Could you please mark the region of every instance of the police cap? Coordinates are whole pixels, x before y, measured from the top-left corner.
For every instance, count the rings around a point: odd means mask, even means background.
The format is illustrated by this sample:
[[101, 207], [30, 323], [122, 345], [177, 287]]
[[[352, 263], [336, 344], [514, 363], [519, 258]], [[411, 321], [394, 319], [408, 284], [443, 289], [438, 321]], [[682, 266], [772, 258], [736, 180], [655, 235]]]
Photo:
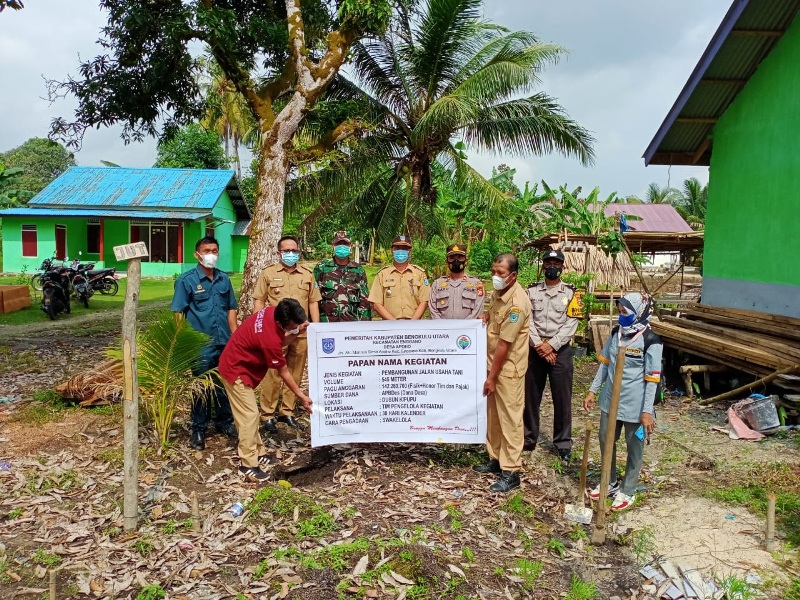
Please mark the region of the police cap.
[[545, 251], [545, 252], [542, 258], [543, 262], [547, 260], [557, 260], [563, 263], [565, 261], [565, 257], [563, 253], [559, 250], [555, 249], [549, 249]]
[[453, 244], [447, 246], [446, 253], [448, 257], [454, 254], [461, 254], [466, 255], [466, 245], [457, 243]]

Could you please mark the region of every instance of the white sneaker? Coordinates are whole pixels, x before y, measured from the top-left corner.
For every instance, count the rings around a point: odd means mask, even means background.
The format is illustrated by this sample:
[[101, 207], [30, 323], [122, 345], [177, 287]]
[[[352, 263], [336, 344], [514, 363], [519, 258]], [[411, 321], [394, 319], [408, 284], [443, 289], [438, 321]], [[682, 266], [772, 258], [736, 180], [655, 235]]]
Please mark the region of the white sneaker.
[[[619, 481], [609, 485], [608, 490], [607, 497], [614, 497], [619, 490]], [[589, 492], [590, 499], [594, 501], [599, 500], [600, 496], [600, 486], [599, 484]]]
[[631, 507], [635, 501], [635, 495], [629, 496], [620, 491], [615, 495], [613, 502], [611, 506], [611, 510], [615, 511], [624, 510]]

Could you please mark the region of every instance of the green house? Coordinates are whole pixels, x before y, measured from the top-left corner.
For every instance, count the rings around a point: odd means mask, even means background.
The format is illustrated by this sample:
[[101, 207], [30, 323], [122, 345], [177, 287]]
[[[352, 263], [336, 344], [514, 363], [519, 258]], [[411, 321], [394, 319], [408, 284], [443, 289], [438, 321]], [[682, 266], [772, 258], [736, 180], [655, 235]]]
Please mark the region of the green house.
[[230, 272], [242, 271], [247, 253], [250, 215], [232, 170], [163, 169], [159, 168], [71, 167], [32, 199], [26, 207], [1, 210], [4, 271], [9, 272], [34, 272], [44, 259], [55, 255], [58, 259], [75, 258], [81, 252], [81, 261], [95, 261], [98, 267], [113, 267], [124, 270], [126, 265], [115, 260], [113, 246], [142, 241], [146, 243], [150, 256], [142, 261], [142, 276], [169, 277], [193, 268], [197, 263], [193, 256], [195, 243], [205, 235], [213, 235], [220, 243], [219, 269]]
[[705, 230], [702, 299], [707, 304], [800, 317], [800, 236], [798, 232], [798, 183], [800, 179], [800, 100], [800, 0], [735, 0], [644, 155], [646, 165], [709, 165], [709, 188]]

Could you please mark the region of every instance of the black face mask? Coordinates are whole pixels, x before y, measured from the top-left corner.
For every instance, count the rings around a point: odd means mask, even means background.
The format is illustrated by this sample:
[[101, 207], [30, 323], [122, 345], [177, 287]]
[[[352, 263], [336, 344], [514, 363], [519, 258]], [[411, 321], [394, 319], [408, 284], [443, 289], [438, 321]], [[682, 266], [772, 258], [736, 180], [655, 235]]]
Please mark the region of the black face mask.
[[559, 278], [562, 273], [563, 269], [560, 267], [546, 267], [544, 270], [545, 277], [549, 280], [555, 280]]
[[453, 259], [448, 262], [449, 268], [451, 272], [458, 273], [463, 272], [465, 268], [466, 260], [461, 260]]

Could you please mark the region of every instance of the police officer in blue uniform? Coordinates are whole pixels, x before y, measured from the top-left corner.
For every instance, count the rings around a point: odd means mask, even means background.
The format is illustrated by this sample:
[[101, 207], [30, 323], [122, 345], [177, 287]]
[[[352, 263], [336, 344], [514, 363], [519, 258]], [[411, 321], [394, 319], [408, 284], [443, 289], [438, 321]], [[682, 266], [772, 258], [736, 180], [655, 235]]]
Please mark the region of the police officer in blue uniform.
[[[217, 367], [219, 363], [219, 358], [232, 333], [238, 326], [236, 310], [238, 306], [229, 277], [223, 272], [215, 268], [219, 255], [219, 244], [215, 238], [208, 236], [196, 242], [195, 257], [199, 263], [196, 268], [186, 272], [176, 279], [171, 309], [175, 314], [186, 318], [194, 330], [207, 334], [211, 338], [202, 353], [200, 366], [193, 374], [198, 375]], [[218, 383], [207, 392], [201, 392], [194, 397], [191, 409], [192, 435], [190, 444], [193, 449], [201, 450], [205, 448], [206, 432], [214, 404], [216, 431], [236, 440], [237, 435], [229, 401], [223, 387]]]

